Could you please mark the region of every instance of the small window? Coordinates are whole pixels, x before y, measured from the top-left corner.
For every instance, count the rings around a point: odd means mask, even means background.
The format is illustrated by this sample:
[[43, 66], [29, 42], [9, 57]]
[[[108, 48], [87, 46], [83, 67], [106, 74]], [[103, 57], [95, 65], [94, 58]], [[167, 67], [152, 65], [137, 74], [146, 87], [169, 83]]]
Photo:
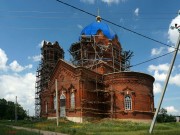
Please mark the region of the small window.
[[54, 96], [54, 110], [56, 110], [56, 96]]
[[125, 96], [125, 110], [131, 110], [132, 108], [132, 101], [130, 96]]
[[70, 105], [73, 110], [75, 107], [75, 96], [74, 91], [72, 94], [71, 92]]

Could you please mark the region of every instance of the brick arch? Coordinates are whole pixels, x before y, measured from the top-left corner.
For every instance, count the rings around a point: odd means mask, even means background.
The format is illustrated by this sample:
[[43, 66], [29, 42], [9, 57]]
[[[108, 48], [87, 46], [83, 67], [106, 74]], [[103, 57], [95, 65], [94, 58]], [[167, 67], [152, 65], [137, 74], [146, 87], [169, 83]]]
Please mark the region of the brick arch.
[[70, 84], [69, 88], [68, 89], [67, 88], [68, 92], [73, 93], [71, 92], [76, 92], [76, 90], [73, 84]]
[[135, 91], [130, 88], [127, 86], [127, 87], [121, 90], [120, 93], [124, 95], [135, 95]]
[[65, 93], [67, 92], [67, 88], [66, 88], [63, 86], [61, 86], [60, 91], [59, 90], [60, 94]]
[[[76, 90], [73, 84], [70, 84], [69, 88], [68, 89], [68, 101], [67, 101], [69, 105], [70, 110], [71, 109], [75, 109], [76, 107]], [[72, 98], [72, 93], [73, 95], [73, 99], [70, 98]], [[72, 103], [72, 99], [74, 102]], [[73, 103], [73, 107], [72, 105]]]
[[131, 98], [131, 111], [134, 110], [135, 104], [136, 100], [135, 102], [135, 98], [136, 94], [135, 91], [130, 88], [128, 86], [126, 87], [119, 92], [121, 93], [123, 100], [123, 110], [125, 110], [125, 98], [126, 96], [130, 96]]

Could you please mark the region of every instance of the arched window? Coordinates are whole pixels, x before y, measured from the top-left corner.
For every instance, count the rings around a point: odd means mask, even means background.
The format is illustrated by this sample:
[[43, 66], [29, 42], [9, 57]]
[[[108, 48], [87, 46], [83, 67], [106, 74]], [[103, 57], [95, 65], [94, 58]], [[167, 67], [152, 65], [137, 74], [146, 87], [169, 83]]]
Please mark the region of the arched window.
[[70, 101], [70, 105], [73, 110], [75, 107], [75, 95], [73, 91], [71, 94]]
[[54, 96], [54, 110], [56, 110], [56, 96]]
[[125, 104], [125, 110], [131, 110], [132, 108], [132, 100], [130, 96], [125, 96], [125, 100], [124, 98], [125, 102], [124, 106]]

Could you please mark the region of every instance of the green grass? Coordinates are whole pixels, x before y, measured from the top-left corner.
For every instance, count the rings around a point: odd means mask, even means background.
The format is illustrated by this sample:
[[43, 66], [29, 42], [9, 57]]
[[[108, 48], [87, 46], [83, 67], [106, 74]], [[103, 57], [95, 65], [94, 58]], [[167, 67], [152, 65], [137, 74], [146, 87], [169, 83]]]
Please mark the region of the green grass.
[[39, 135], [39, 133], [32, 132], [23, 130], [20, 130], [14, 129], [8, 126], [0, 124], [0, 135]]
[[[38, 129], [64, 133], [72, 135], [149, 135], [148, 130], [149, 132], [150, 123], [142, 123], [126, 121], [114, 120], [107, 119], [99, 121], [80, 123], [75, 123], [64, 119], [60, 119], [59, 122], [59, 127], [56, 126], [56, 121], [54, 120], [33, 121], [18, 121], [17, 123], [4, 121], [0, 121], [1, 122], [8, 125], [13, 124], [11, 125], [21, 126]], [[159, 123], [155, 125], [155, 127], [154, 131], [152, 135], [180, 135], [180, 123]]]

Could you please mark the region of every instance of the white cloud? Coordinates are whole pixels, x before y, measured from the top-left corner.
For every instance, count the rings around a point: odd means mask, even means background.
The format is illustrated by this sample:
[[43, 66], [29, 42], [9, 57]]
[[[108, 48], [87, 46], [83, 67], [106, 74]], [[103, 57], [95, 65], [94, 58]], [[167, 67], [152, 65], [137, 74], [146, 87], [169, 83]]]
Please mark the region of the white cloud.
[[154, 77], [156, 81], [165, 81], [167, 74], [163, 72], [164, 73], [159, 73], [159, 71], [155, 71], [154, 73]]
[[161, 54], [165, 48], [163, 47], [159, 47], [161, 48], [153, 48], [151, 51], [151, 55], [153, 56]]
[[168, 110], [166, 111], [170, 114], [174, 114], [178, 113], [178, 110], [175, 109], [174, 106], [169, 106], [164, 108]]
[[8, 58], [5, 52], [5, 51], [0, 48], [0, 70], [7, 71], [10, 69], [11, 70], [14, 72], [20, 72], [26, 69], [31, 69], [32, 68], [32, 64], [30, 64], [26, 66], [22, 67], [24, 66], [22, 66], [15, 60], [8, 65], [7, 64]]
[[38, 44], [38, 47], [41, 47], [39, 48], [43, 47], [44, 41], [46, 40], [42, 40], [41, 43]]
[[[5, 52], [0, 47], [0, 70], [5, 71], [6, 74], [5, 75], [3, 71], [0, 75], [0, 98], [4, 98], [9, 101], [15, 101], [15, 96], [19, 97], [18, 98], [18, 103], [21, 104], [24, 109], [29, 109], [31, 115], [34, 114], [34, 105], [35, 81], [36, 79], [35, 74], [29, 73], [27, 73], [23, 75], [19, 75], [18, 72], [20, 72], [26, 69], [31, 69], [32, 67], [32, 65], [30, 64], [26, 66], [22, 66], [15, 60], [8, 65], [7, 63], [8, 59], [8, 58]], [[11, 70], [16, 73], [14, 74], [9, 74], [12, 73], [7, 71], [11, 71]]]
[[155, 71], [163, 71], [167, 72], [169, 68], [169, 64], [167, 63], [163, 64], [160, 64], [156, 66], [157, 65], [150, 65], [148, 68], [149, 73], [150, 72]]
[[[156, 65], [151, 65], [148, 67], [148, 71], [152, 73], [153, 71], [154, 75], [153, 75], [156, 81], [161, 81], [159, 82], [165, 81], [166, 77], [167, 77], [167, 73], [169, 69], [169, 66], [171, 66], [167, 63], [163, 64], [162, 64], [155, 66]], [[171, 74], [171, 76], [169, 82], [171, 84], [173, 84], [180, 87], [180, 83], [179, 82], [180, 78], [180, 74]], [[176, 69], [174, 66], [173, 70], [175, 71]]]
[[[102, 0], [102, 2], [107, 3], [109, 5], [113, 3], [118, 4], [120, 0], [106, 0]], [[120, 1], [124, 2], [124, 0], [122, 0]]]
[[94, 4], [95, 2], [95, 0], [80, 0], [80, 1], [85, 3]]
[[31, 59], [35, 62], [39, 62], [41, 60], [42, 56], [41, 53], [40, 55], [36, 55], [31, 57], [32, 56], [28, 56], [28, 59]]
[[169, 47], [167, 48], [168, 52], [172, 52], [175, 51], [175, 48]]
[[12, 62], [12, 64], [11, 62], [9, 66], [12, 71], [19, 72], [23, 70], [24, 68], [20, 65], [19, 64], [16, 60]]
[[[120, 2], [126, 2], [128, 0], [100, 0], [103, 2], [108, 4], [109, 5], [114, 4], [112, 3], [117, 4]], [[79, 0], [82, 2], [90, 4], [94, 4], [96, 0]]]
[[177, 74], [175, 75], [170, 78], [170, 83], [172, 84], [176, 84], [174, 85], [180, 86], [180, 74]]
[[156, 84], [155, 82], [153, 86], [154, 94], [160, 93], [162, 91], [162, 87], [161, 84], [156, 82]]
[[[165, 72], [160, 73], [159, 71], [155, 71], [153, 77], [154, 75], [155, 80], [158, 81], [162, 81], [160, 82], [165, 81], [166, 77], [167, 77], [167, 73]], [[179, 82], [180, 78], [180, 74], [174, 74], [176, 75], [171, 75], [169, 82], [171, 84], [173, 84], [180, 87], [180, 83]]]
[[31, 69], [32, 67], [32, 65], [30, 64], [26, 66], [24, 66], [24, 67], [19, 64], [15, 59], [12, 63], [10, 63], [9, 67], [12, 71], [16, 72], [20, 72], [26, 69]]
[[83, 29], [83, 26], [79, 24], [76, 26], [80, 29]]
[[0, 70], [7, 70], [7, 68], [6, 64], [8, 60], [6, 53], [4, 52], [5, 51], [0, 48]]
[[7, 100], [15, 102], [15, 97], [16, 95], [18, 99], [18, 103], [21, 104], [23, 108], [27, 110], [29, 109], [31, 115], [34, 114], [34, 102], [35, 84], [34, 86], [35, 82], [36, 79], [35, 74], [29, 73], [26, 74], [21, 76], [17, 74], [15, 75], [0, 75], [0, 98], [5, 98]]
[[136, 16], [139, 16], [139, 8], [136, 8], [134, 12], [135, 17]]
[[[169, 28], [168, 33], [168, 37], [169, 41], [175, 45], [178, 39], [179, 32], [177, 31], [179, 30]], [[180, 15], [176, 17], [171, 21], [171, 22], [169, 27], [174, 26], [176, 25], [174, 24], [179, 24], [180, 26]]]

